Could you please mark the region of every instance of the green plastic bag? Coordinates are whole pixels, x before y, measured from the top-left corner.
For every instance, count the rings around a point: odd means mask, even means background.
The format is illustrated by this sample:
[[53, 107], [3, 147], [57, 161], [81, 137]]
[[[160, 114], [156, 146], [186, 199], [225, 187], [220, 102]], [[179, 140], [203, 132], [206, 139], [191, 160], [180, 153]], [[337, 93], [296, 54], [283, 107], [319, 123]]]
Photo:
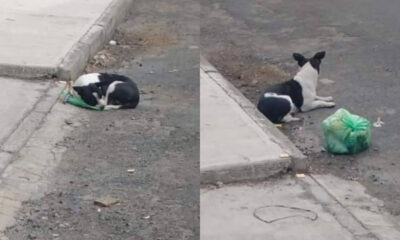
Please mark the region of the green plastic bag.
[[93, 106], [89, 105], [83, 101], [80, 97], [75, 96], [69, 93], [64, 89], [61, 92], [61, 96], [64, 100], [64, 102], [66, 102], [76, 106], [88, 109], [97, 110], [101, 111], [104, 110], [97, 106]]
[[322, 127], [324, 135], [324, 146], [327, 151], [334, 154], [353, 154], [358, 153], [365, 150], [370, 146], [371, 136], [371, 126], [370, 122], [366, 119], [357, 115], [352, 114], [346, 110], [341, 108], [332, 115], [325, 119], [322, 123]]

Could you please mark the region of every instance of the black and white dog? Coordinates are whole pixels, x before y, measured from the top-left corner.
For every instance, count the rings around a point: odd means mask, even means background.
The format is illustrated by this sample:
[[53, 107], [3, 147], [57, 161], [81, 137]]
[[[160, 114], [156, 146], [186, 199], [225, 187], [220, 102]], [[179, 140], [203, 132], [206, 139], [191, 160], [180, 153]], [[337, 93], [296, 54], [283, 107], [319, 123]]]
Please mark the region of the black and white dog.
[[316, 94], [319, 72], [319, 68], [322, 60], [325, 56], [325, 52], [318, 52], [313, 57], [308, 59], [298, 53], [294, 53], [293, 57], [298, 63], [300, 69], [296, 75], [290, 80], [283, 83], [268, 87], [260, 97], [257, 107], [260, 112], [264, 114], [271, 122], [276, 123], [301, 120], [292, 116], [292, 113], [308, 111], [319, 108], [330, 108], [335, 106], [335, 104], [332, 97], [321, 97]]
[[129, 78], [123, 75], [102, 73], [88, 73], [80, 76], [74, 83], [72, 87], [76, 94], [80, 96], [86, 103], [92, 106], [98, 106], [101, 108], [106, 110], [111, 109], [118, 109], [135, 108], [139, 102], [139, 91], [137, 85]]

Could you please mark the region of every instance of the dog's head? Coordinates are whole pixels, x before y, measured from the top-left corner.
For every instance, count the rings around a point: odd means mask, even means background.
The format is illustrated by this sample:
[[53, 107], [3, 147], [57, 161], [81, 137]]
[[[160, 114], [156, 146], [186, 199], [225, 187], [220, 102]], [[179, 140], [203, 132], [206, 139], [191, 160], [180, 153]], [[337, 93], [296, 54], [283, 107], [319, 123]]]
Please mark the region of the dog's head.
[[73, 88], [79, 95], [84, 101], [86, 103], [89, 105], [94, 106], [100, 105], [100, 106], [104, 105], [104, 101], [102, 100], [103, 96], [101, 89], [101, 88], [94, 83], [92, 83], [85, 86], [73, 87]]
[[325, 51], [320, 51], [322, 52], [318, 52], [311, 58], [306, 58], [301, 54], [297, 53], [293, 53], [293, 57], [301, 68], [309, 62], [312, 67], [319, 73], [319, 68], [322, 60], [325, 56]]

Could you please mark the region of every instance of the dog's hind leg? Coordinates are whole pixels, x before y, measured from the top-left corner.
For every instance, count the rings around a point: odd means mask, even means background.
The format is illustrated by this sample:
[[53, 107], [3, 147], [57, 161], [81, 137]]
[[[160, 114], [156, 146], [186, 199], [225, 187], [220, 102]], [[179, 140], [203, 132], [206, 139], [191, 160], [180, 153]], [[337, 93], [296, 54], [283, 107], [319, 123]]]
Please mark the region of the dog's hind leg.
[[311, 104], [303, 105], [301, 108], [302, 111], [308, 111], [320, 108], [331, 108], [335, 107], [335, 103], [334, 102], [330, 102], [318, 100], [316, 100], [310, 103]]
[[290, 113], [286, 115], [282, 120], [282, 122], [288, 123], [286, 122], [298, 121], [302, 119], [294, 117], [290, 114]]
[[316, 95], [315, 100], [319, 100], [327, 102], [332, 102], [333, 101], [333, 97], [331, 96], [324, 97], [318, 96], [317, 97]]

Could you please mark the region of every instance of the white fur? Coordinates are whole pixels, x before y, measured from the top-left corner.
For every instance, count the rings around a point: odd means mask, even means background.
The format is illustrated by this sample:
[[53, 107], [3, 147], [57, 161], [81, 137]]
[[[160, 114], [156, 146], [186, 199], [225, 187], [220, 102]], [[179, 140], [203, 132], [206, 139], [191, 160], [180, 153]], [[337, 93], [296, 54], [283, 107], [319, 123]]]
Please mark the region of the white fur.
[[293, 117], [290, 113], [286, 115], [285, 115], [283, 119], [282, 120], [282, 121], [288, 123], [286, 122], [298, 121], [301, 119], [299, 118]]
[[[80, 76], [79, 78], [74, 81], [73, 86], [73, 87], [77, 87], [86, 86], [92, 83], [96, 83], [100, 81], [99, 78], [100, 74], [98, 73], [88, 73], [90, 74], [85, 74]], [[79, 94], [71, 87], [69, 90], [69, 92], [75, 96], [79, 96]], [[99, 100], [98, 96], [96, 96], [97, 94], [94, 96]]]
[[93, 92], [92, 94], [96, 99], [98, 101], [99, 105], [101, 105], [100, 102], [101, 101], [103, 100], [101, 99], [100, 99], [97, 92]]
[[100, 81], [99, 78], [100, 74], [98, 73], [88, 73], [90, 74], [85, 74], [80, 76], [74, 83], [73, 86], [80, 87], [80, 86], [84, 86], [88, 85], [92, 83], [96, 83]]
[[105, 110], [114, 110], [119, 109], [123, 106], [121, 105], [106, 105], [104, 109]]
[[[124, 83], [121, 81], [115, 81], [111, 83], [107, 89], [106, 95], [104, 101], [105, 105], [107, 105], [108, 107], [108, 102], [109, 94], [110, 94], [114, 91], [117, 84]], [[114, 109], [115, 108], [111, 107], [110, 109]], [[109, 105], [110, 106], [116, 106], [114, 105]]]
[[335, 104], [332, 97], [323, 97], [317, 96], [316, 90], [317, 90], [318, 77], [319, 75], [317, 70], [313, 68], [309, 61], [300, 69], [293, 79], [297, 81], [301, 85], [302, 89], [303, 100], [303, 104], [300, 109], [303, 111], [309, 111], [317, 108], [330, 107], [336, 106]]

